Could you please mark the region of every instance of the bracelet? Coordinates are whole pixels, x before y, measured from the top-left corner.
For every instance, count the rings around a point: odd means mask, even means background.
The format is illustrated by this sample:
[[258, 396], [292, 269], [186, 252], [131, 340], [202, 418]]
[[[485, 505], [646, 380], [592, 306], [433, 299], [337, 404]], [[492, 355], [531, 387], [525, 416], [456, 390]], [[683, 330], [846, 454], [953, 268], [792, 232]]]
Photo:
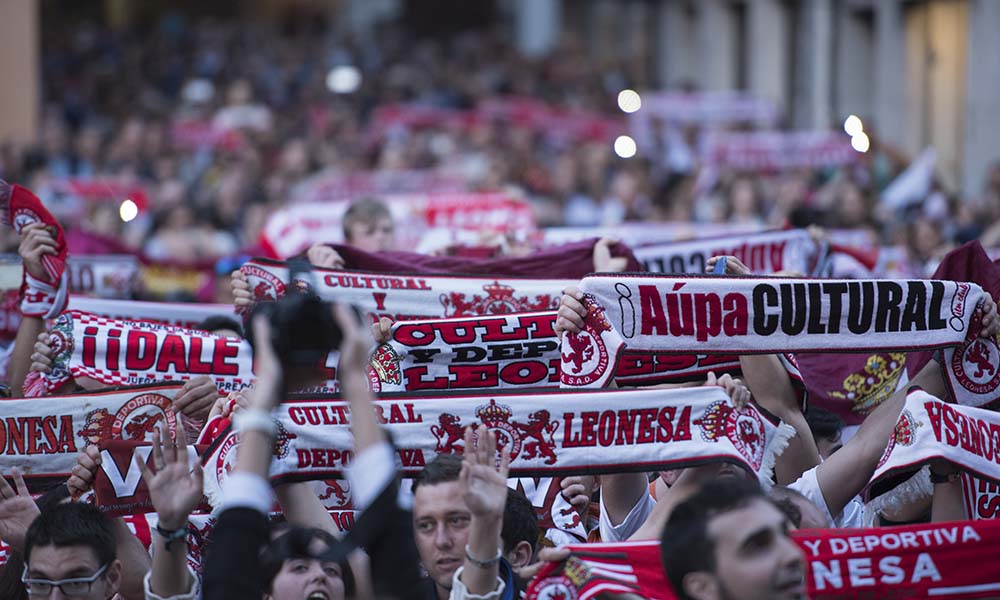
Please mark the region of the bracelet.
[[165, 549], [169, 552], [173, 543], [180, 540], [186, 540], [187, 532], [188, 531], [186, 526], [184, 526], [175, 530], [166, 530], [160, 527], [158, 522], [155, 527], [155, 531], [164, 539], [165, 545]]
[[475, 558], [471, 555], [469, 545], [466, 543], [465, 550], [465, 555], [467, 560], [477, 567], [485, 569], [490, 567], [495, 564], [499, 563], [502, 557], [502, 552], [498, 547], [497, 555], [490, 559], [484, 561]]
[[258, 431], [273, 437], [277, 434], [277, 426], [274, 420], [269, 413], [259, 409], [251, 409], [240, 412], [234, 416], [234, 424], [238, 432], [243, 433], [249, 431]]

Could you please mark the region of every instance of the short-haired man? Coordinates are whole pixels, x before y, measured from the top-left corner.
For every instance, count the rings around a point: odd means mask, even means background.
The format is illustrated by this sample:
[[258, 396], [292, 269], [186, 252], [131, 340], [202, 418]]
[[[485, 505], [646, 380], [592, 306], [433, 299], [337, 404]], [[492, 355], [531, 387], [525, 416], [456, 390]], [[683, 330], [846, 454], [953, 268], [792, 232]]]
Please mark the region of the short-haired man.
[[54, 506], [43, 510], [28, 529], [25, 542], [25, 571], [23, 580], [30, 597], [47, 598], [75, 597], [85, 600], [108, 600], [117, 593], [122, 580], [122, 563], [117, 559], [115, 537], [111, 522], [95, 507], [86, 504], [69, 503]]
[[474, 520], [480, 517], [473, 513], [466, 501], [465, 488], [461, 480], [463, 457], [459, 455], [439, 455], [426, 466], [413, 482], [413, 512], [414, 536], [421, 561], [428, 574], [429, 584], [425, 598], [443, 600], [451, 596], [455, 573], [469, 561], [484, 563], [497, 562], [497, 575], [504, 584], [501, 598], [515, 598], [525, 585], [513, 572], [514, 568], [525, 566], [532, 561], [538, 533], [537, 518], [530, 504], [522, 494], [508, 488], [502, 516], [502, 529], [492, 547], [503, 546], [502, 558], [484, 555], [468, 557], [466, 548], [476, 546], [470, 540]]
[[790, 525], [787, 517], [763, 492], [757, 482], [736, 478], [725, 478], [711, 481], [695, 494], [675, 507], [661, 535], [661, 556], [664, 569], [677, 595], [684, 600], [752, 600], [805, 598], [804, 557], [800, 548], [789, 536]]
[[[395, 250], [394, 222], [391, 213], [383, 203], [373, 198], [364, 198], [351, 204], [345, 213], [342, 220], [344, 243], [369, 253]], [[317, 267], [339, 269], [344, 268], [346, 264], [343, 258], [335, 249], [321, 242], [311, 246], [306, 253], [310, 263]]]

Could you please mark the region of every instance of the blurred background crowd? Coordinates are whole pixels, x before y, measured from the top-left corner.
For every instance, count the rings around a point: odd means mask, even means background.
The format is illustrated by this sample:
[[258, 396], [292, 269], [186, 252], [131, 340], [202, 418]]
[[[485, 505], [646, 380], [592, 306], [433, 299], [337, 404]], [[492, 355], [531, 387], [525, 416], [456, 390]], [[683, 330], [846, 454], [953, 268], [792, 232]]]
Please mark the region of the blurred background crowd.
[[[882, 139], [867, 123], [862, 145], [840, 130], [845, 115], [831, 114], [828, 133], [849, 152], [833, 160], [771, 162], [760, 168], [709, 158], [708, 137], [720, 131], [752, 132], [761, 128], [752, 120], [672, 119], [669, 111], [636, 122], [658, 89], [696, 98], [706, 92], [697, 80], [662, 81], [654, 75], [655, 33], [641, 27], [612, 51], [593, 43], [586, 27], [574, 25], [587, 2], [546, 2], [562, 12], [545, 51], [524, 51], [502, 2], [462, 11], [459, 3], [439, 2], [456, 22], [414, 17], [409, 3], [398, 3], [388, 18], [374, 20], [364, 37], [336, 22], [349, 12], [313, 2], [276, 3], [268, 17], [219, 17], [211, 10], [152, 10], [115, 23], [116, 1], [90, 10], [43, 2], [40, 36], [41, 101], [37, 135], [30, 140], [0, 142], [0, 178], [33, 188], [71, 230], [71, 253], [137, 253], [150, 262], [215, 266], [220, 276], [235, 265], [230, 258], [261, 253], [261, 233], [267, 219], [301, 197], [303, 182], [373, 173], [431, 174], [449, 190], [501, 192], [529, 203], [539, 228], [616, 226], [626, 222], [680, 222], [769, 228], [814, 225], [867, 232], [871, 246], [895, 246], [898, 274], [925, 274], [925, 265], [953, 245], [985, 235], [985, 246], [1000, 245], [997, 232], [988, 231], [1000, 211], [1000, 163], [987, 170], [980, 186], [961, 186], [955, 177], [940, 177], [933, 151], [916, 156]], [[781, 133], [796, 128], [789, 109], [743, 93], [773, 112], [766, 129]], [[904, 186], [886, 202], [886, 190], [912, 165]], [[17, 236], [5, 230], [0, 241], [7, 252], [16, 248]]]

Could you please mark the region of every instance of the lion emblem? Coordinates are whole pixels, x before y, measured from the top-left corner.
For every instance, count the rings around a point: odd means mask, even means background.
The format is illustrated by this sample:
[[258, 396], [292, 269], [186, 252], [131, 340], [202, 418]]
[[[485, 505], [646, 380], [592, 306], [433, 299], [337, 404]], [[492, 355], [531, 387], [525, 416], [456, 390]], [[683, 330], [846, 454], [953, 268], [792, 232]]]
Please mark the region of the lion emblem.
[[435, 451], [440, 454], [453, 453], [460, 453], [464, 451], [464, 430], [458, 417], [447, 413], [442, 413], [439, 418], [439, 425], [431, 425], [431, 431], [438, 441]]
[[527, 440], [523, 446], [525, 459], [531, 459], [536, 457], [545, 458], [545, 464], [551, 465], [556, 462], [557, 458], [553, 450], [555, 446], [553, 436], [559, 427], [559, 422], [551, 422], [551, 414], [546, 410], [542, 409], [530, 414], [527, 424], [515, 421], [512, 424], [522, 432], [522, 439]]

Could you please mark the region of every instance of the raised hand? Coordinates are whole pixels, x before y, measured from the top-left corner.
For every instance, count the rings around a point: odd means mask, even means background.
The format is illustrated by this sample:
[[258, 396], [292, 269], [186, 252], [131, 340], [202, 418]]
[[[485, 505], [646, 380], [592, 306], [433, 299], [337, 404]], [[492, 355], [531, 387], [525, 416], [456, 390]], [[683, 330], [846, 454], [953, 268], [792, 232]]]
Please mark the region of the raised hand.
[[338, 252], [328, 245], [320, 243], [315, 243], [307, 251], [307, 258], [312, 265], [320, 268], [337, 269], [343, 269], [346, 264], [344, 260]]
[[213, 380], [208, 375], [200, 375], [185, 382], [182, 388], [172, 403], [174, 412], [183, 414], [189, 417], [205, 421], [216, 401], [221, 396]]
[[242, 314], [249, 311], [254, 303], [253, 294], [246, 276], [241, 270], [235, 270], [231, 275], [231, 283], [232, 293], [234, 300], [234, 305], [236, 312]]
[[979, 335], [983, 338], [989, 339], [995, 337], [1000, 329], [1000, 319], [997, 314], [997, 304], [988, 292], [984, 294], [982, 301], [982, 319], [981, 317], [982, 328]]
[[40, 512], [28, 491], [20, 470], [14, 467], [12, 474], [15, 483], [16, 489], [12, 489], [5, 479], [0, 475], [0, 539], [18, 549], [23, 549], [25, 537], [28, 528]]
[[737, 410], [742, 410], [751, 399], [751, 395], [749, 390], [745, 385], [742, 380], [735, 378], [728, 374], [724, 374], [720, 377], [716, 377], [715, 372], [709, 372], [704, 386], [718, 386], [724, 388], [726, 392], [729, 396], [734, 406]]
[[728, 255], [726, 256], [713, 256], [706, 261], [706, 273], [712, 273], [717, 262], [722, 258], [726, 258], [726, 268], [725, 275], [753, 275], [752, 271], [735, 256]]
[[52, 356], [53, 350], [49, 343], [50, 337], [47, 332], [39, 333], [31, 355], [31, 365], [30, 370], [45, 373], [51, 372], [53, 363]]
[[587, 310], [583, 303], [584, 295], [580, 289], [574, 286], [570, 286], [564, 290], [557, 313], [557, 317], [554, 327], [557, 334], [561, 337], [564, 332], [574, 333], [578, 333], [584, 329]]
[[22, 259], [25, 270], [36, 279], [47, 282], [52, 282], [44, 267], [42, 260], [43, 255], [57, 255], [57, 242], [44, 223], [32, 223], [21, 230], [21, 241], [18, 252]]
[[474, 516], [482, 518], [502, 518], [507, 497], [506, 484], [509, 468], [509, 451], [506, 447], [502, 449], [499, 468], [496, 461], [497, 443], [495, 434], [482, 427], [478, 436], [474, 435], [472, 428], [466, 428], [464, 458], [459, 480], [466, 505]]
[[608, 237], [603, 237], [596, 242], [593, 249], [593, 264], [595, 272], [621, 272], [625, 270], [628, 264], [627, 258], [623, 257], [612, 257], [610, 246], [618, 241]]
[[91, 445], [86, 447], [77, 454], [77, 464], [72, 468], [70, 477], [67, 482], [67, 486], [74, 500], [92, 489], [97, 470], [100, 466], [102, 461], [99, 450], [96, 445]]
[[184, 527], [190, 514], [203, 498], [203, 469], [197, 460], [193, 469], [189, 468], [186, 433], [182, 427], [177, 427], [174, 439], [170, 439], [163, 426], [153, 440], [153, 460], [155, 471], [151, 470], [139, 456], [135, 457], [150, 494], [150, 498], [158, 515], [160, 527], [167, 530], [175, 530]]

